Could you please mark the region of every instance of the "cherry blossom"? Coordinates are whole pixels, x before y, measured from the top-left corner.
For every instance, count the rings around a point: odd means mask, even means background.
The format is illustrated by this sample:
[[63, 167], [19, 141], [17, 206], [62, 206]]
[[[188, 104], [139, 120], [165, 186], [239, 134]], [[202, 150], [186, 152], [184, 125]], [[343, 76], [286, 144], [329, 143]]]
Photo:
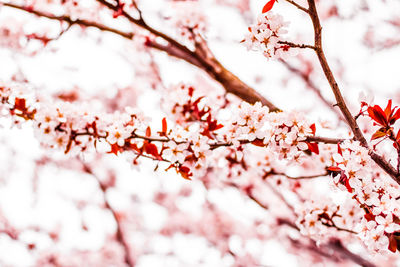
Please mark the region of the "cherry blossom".
[[[381, 36], [377, 32], [396, 32], [400, 25], [396, 11], [400, 5], [392, 1], [350, 3], [314, 1], [268, 0], [258, 3], [247, 0], [169, 1], [88, 0], [84, 1], [33, 0], [29, 1], [1, 1], [0, 28], [0, 80], [0, 145], [2, 149], [0, 172], [0, 229], [0, 250], [8, 252], [0, 256], [1, 266], [79, 266], [83, 264], [98, 266], [268, 266], [316, 265], [337, 266], [391, 266], [399, 264], [400, 232], [400, 130], [398, 122], [400, 115], [398, 87], [390, 69], [394, 69], [396, 38]], [[261, 53], [250, 53], [238, 45], [247, 27], [242, 46]]]

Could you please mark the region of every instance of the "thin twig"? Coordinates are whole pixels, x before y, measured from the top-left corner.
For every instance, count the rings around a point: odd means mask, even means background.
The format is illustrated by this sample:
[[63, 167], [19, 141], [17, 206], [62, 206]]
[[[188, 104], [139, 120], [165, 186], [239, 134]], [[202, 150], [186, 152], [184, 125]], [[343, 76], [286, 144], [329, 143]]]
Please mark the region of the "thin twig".
[[299, 9], [307, 13], [309, 12], [309, 10], [298, 4], [294, 1], [292, 0], [284, 0], [287, 2], [293, 5]]
[[289, 46], [293, 48], [299, 48], [303, 49], [308, 48], [314, 50], [316, 49], [315, 46], [304, 44], [298, 44], [286, 41], [280, 41], [277, 43]]
[[306, 140], [306, 141], [311, 142], [323, 143], [328, 144], [336, 144], [341, 143], [350, 139], [345, 139], [333, 138], [317, 136], [308, 136]]
[[49, 19], [67, 23], [70, 25], [78, 25], [86, 27], [93, 27], [98, 29], [102, 31], [109, 32], [116, 34], [128, 39], [133, 39], [134, 33], [127, 32], [121, 31], [117, 29], [109, 27], [105, 25], [92, 21], [80, 19], [73, 19], [69, 16], [64, 15], [62, 16], [58, 16], [45, 12], [32, 9], [25, 6], [13, 4], [14, 3], [0, 3], [4, 6], [24, 11], [29, 13], [40, 17], [44, 17]]
[[304, 180], [318, 178], [323, 177], [329, 175], [328, 171], [320, 174], [311, 175], [297, 176], [292, 176], [288, 175], [285, 173], [281, 172], [277, 172], [272, 169], [272, 170], [268, 172], [265, 174], [265, 178], [271, 175], [274, 175], [283, 176], [289, 179], [296, 180]]

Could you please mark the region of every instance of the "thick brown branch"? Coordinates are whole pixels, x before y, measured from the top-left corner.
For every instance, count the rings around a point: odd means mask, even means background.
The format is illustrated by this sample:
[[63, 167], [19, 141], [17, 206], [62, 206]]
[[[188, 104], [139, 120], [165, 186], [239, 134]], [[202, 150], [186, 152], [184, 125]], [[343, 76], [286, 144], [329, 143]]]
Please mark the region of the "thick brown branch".
[[319, 19], [314, 0], [308, 0], [309, 6], [309, 14], [311, 18], [314, 28], [315, 46], [315, 50], [319, 60], [324, 73], [330, 85], [336, 99], [338, 106], [342, 112], [347, 122], [351, 128], [356, 138], [364, 147], [368, 146], [367, 142], [362, 133], [355, 119], [349, 110], [342, 95], [338, 85], [327, 61], [322, 47], [322, 28]]
[[[214, 79], [222, 85], [226, 91], [235, 95], [245, 101], [251, 103], [259, 102], [269, 107], [270, 111], [277, 111], [281, 110], [255, 90], [243, 82], [236, 76], [226, 69], [222, 65], [215, 57], [206, 60], [194, 51], [192, 51], [169, 36], [147, 25], [141, 16], [137, 19], [129, 15], [127, 12], [123, 11], [123, 16], [136, 25], [148, 31], [155, 36], [163, 39], [167, 43], [165, 44], [155, 41], [151, 41], [145, 42], [148, 46], [164, 52], [174, 57], [185, 61], [201, 69], [210, 75]], [[3, 5], [30, 13], [40, 17], [44, 17], [53, 20], [62, 21], [72, 25], [77, 25], [96, 28], [102, 31], [111, 32], [125, 38], [130, 39], [134, 38], [134, 33], [130, 32], [126, 32], [92, 21], [80, 19], [73, 19], [68, 16], [58, 16], [23, 6], [10, 3], [3, 3]], [[96, 0], [112, 10], [116, 11], [119, 7], [107, 2], [103, 0]]]
[[[281, 110], [272, 103], [229, 71], [211, 54], [208, 54], [212, 56], [208, 58], [198, 51], [192, 51], [169, 36], [151, 27], [144, 21], [142, 17], [138, 19], [134, 18], [125, 11], [122, 10], [122, 15], [131, 22], [140, 27], [148, 31], [154, 35], [163, 39], [168, 43], [164, 45], [151, 41], [150, 46], [165, 52], [173, 56], [184, 60], [198, 67], [206, 72], [214, 79], [220, 83], [224, 87], [226, 91], [235, 95], [247, 102], [252, 103], [260, 102], [268, 107], [273, 112]], [[117, 12], [121, 8], [110, 3], [105, 0], [96, 0], [100, 3]]]

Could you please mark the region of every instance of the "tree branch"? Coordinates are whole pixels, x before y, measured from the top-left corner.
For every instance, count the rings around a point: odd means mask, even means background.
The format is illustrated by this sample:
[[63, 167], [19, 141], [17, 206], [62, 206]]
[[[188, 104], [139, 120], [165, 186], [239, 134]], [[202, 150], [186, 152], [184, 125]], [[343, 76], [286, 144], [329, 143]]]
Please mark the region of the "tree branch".
[[[260, 94], [257, 91], [250, 87], [229, 71], [209, 52], [209, 57], [205, 58], [199, 50], [192, 51], [169, 36], [149, 26], [142, 18], [136, 19], [129, 15], [126, 11], [122, 10], [121, 12], [124, 17], [134, 24], [148, 31], [154, 35], [163, 39], [169, 44], [167, 45], [156, 44], [154, 40], [149, 46], [156, 48], [176, 57], [184, 60], [198, 67], [207, 73], [224, 87], [226, 91], [235, 95], [245, 101], [253, 104], [257, 102], [260, 102], [269, 108], [271, 112], [281, 111], [275, 105]], [[117, 11], [121, 8], [117, 5], [113, 5], [105, 0], [96, 0], [100, 3], [114, 11]]]
[[132, 39], [134, 37], [134, 33], [126, 32], [113, 28], [107, 26], [93, 21], [78, 19], [73, 19], [69, 16], [64, 15], [62, 16], [57, 16], [46, 12], [35, 10], [26, 6], [23, 6], [10, 3], [0, 3], [4, 6], [8, 7], [27, 12], [36, 16], [41, 17], [47, 18], [51, 20], [57, 20], [55, 21], [65, 22], [72, 26], [73, 25], [78, 25], [86, 27], [93, 27], [98, 29], [102, 31], [109, 32], [116, 34], [128, 39]]
[[337, 102], [337, 104], [351, 129], [354, 135], [356, 140], [360, 142], [361, 145], [369, 150], [369, 154], [374, 161], [388, 174], [400, 185], [400, 176], [396, 169], [381, 156], [377, 154], [373, 151], [369, 149], [368, 144], [359, 127], [355, 119], [349, 110], [344, 99], [342, 95], [339, 87], [331, 70], [324, 53], [322, 46], [322, 29], [316, 7], [315, 0], [307, 0], [309, 5], [309, 15], [312, 21], [314, 29], [314, 40], [316, 49], [315, 50], [321, 66], [326, 77], [333, 92]]
[[276, 171], [272, 169], [272, 170], [266, 173], [264, 177], [264, 179], [271, 175], [276, 175], [283, 176], [289, 179], [296, 180], [301, 180], [312, 179], [322, 177], [329, 175], [329, 174], [326, 170], [326, 172], [314, 175], [295, 176], [291, 176], [286, 174], [287, 173], [280, 172], [276, 172]]
[[[329, 259], [332, 259], [332, 254], [336, 254], [341, 259], [346, 259], [353, 262], [358, 264], [364, 267], [376, 267], [376, 265], [372, 263], [358, 255], [350, 251], [342, 244], [340, 240], [336, 239], [332, 239], [326, 244], [316, 245], [315, 241], [310, 239], [311, 245], [307, 248], [316, 253]], [[277, 218], [277, 225], [286, 225], [296, 230], [300, 231], [296, 224], [288, 219], [284, 218]], [[297, 245], [301, 244], [298, 240], [290, 239]], [[332, 250], [331, 252], [327, 252], [326, 249]]]

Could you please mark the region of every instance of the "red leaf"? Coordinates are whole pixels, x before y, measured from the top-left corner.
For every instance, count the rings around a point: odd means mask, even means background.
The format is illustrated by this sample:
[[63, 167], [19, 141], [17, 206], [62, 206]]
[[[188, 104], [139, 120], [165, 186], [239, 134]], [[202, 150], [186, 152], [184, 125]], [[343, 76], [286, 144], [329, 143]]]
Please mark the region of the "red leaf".
[[255, 140], [251, 142], [251, 144], [261, 147], [265, 147], [265, 145], [262, 139], [255, 139]]
[[374, 215], [371, 213], [366, 213], [364, 216], [364, 218], [368, 221], [376, 220], [375, 219], [375, 215]]
[[381, 138], [387, 135], [386, 134], [386, 133], [379, 130], [377, 131], [372, 135], [371, 140], [373, 140]]
[[15, 98], [15, 101], [14, 108], [21, 111], [21, 112], [25, 112], [27, 110], [26, 105], [26, 100], [23, 98]]
[[388, 102], [388, 103], [384, 111], [384, 112], [386, 116], [386, 118], [389, 118], [392, 112], [392, 107], [391, 109], [392, 105], [392, 101], [391, 98]]
[[335, 172], [341, 172], [342, 170], [342, 169], [336, 166], [331, 166], [327, 168], [327, 170]]
[[181, 175], [184, 179], [191, 180], [192, 173], [190, 172], [190, 168], [189, 168], [185, 166], [179, 166], [177, 170]]
[[151, 135], [151, 128], [149, 127], [147, 127], [146, 132], [146, 137], [150, 137]]
[[128, 142], [130, 148], [134, 150], [140, 154], [142, 153], [141, 149], [138, 148], [137, 144]]
[[315, 135], [316, 131], [316, 126], [314, 122], [310, 127], [312, 131], [312, 134]]
[[345, 176], [345, 186], [349, 193], [352, 193], [353, 192], [353, 188], [351, 187], [349, 183], [349, 178], [348, 180], [347, 176]]
[[162, 121], [162, 132], [165, 136], [167, 132], [167, 123], [166, 118], [163, 118]]
[[267, 2], [267, 4], [263, 7], [262, 12], [263, 13], [265, 13], [271, 10], [276, 0], [269, 0], [271, 1]]
[[312, 152], [316, 153], [314, 154], [319, 154], [319, 148], [317, 143], [314, 143], [306, 142], [307, 145], [309, 150]]
[[337, 145], [338, 149], [338, 153], [342, 156], [343, 156], [342, 151], [342, 150], [339, 143]]
[[188, 89], [188, 94], [191, 98], [193, 96], [194, 88], [190, 86]]
[[121, 148], [117, 143], [113, 144], [111, 146], [111, 151], [107, 152], [109, 153], [113, 153], [112, 154], [118, 155], [118, 152], [122, 152], [123, 150], [122, 146]]
[[392, 117], [392, 119], [396, 120], [395, 121], [399, 119], [400, 119], [400, 109], [398, 109]]
[[383, 126], [387, 126], [388, 123], [386, 119], [385, 113], [380, 106], [376, 105], [373, 107], [369, 107], [367, 110], [370, 117], [374, 120], [380, 125]]
[[158, 152], [157, 146], [151, 143], [148, 143], [144, 144], [144, 151], [148, 154], [152, 155], [153, 156], [158, 160], [162, 160], [162, 159]]
[[200, 97], [193, 102], [193, 105], [197, 106], [204, 97], [205, 96], [202, 96]]
[[389, 243], [388, 248], [391, 252], [395, 253], [397, 250], [397, 241], [393, 233], [391, 235], [390, 233], [389, 239]]

